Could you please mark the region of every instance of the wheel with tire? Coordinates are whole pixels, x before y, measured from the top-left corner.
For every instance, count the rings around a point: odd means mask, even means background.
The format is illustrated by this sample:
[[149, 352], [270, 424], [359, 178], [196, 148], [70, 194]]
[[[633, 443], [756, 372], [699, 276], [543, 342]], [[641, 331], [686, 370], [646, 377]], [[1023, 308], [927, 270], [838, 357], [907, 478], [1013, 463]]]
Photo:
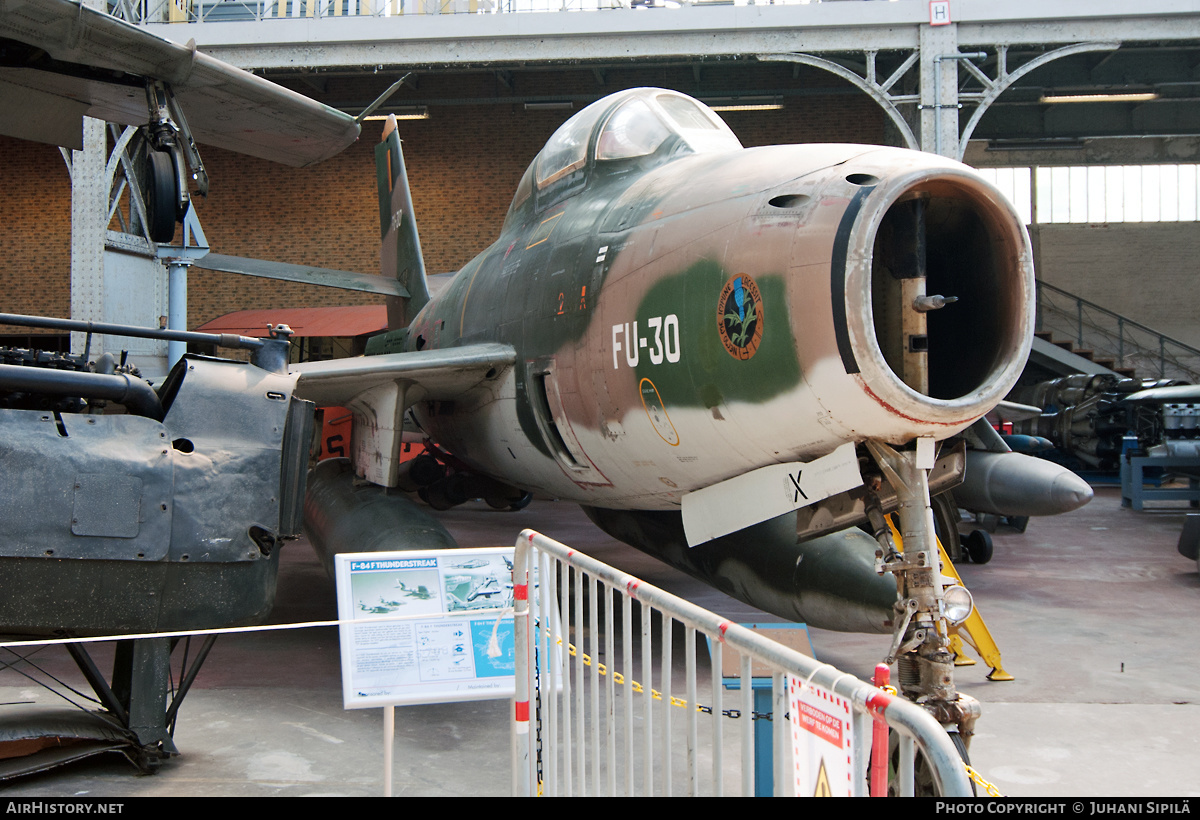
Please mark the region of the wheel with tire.
[[[932, 769], [918, 747], [915, 751], [914, 768], [914, 797], [941, 797], [942, 795]], [[899, 797], [899, 786], [897, 774], [900, 760], [898, 735], [892, 731], [889, 741], [888, 797]], [[965, 765], [969, 766], [970, 762], [965, 742], [957, 730], [947, 732], [959, 757]], [[976, 783], [971, 781], [971, 795], [977, 795]]]
[[990, 534], [983, 530], [974, 530], [964, 540], [964, 548], [972, 563], [985, 564], [991, 560], [994, 552], [993, 542]]
[[1006, 521], [1007, 525], [1013, 529], [1018, 533], [1024, 533], [1027, 528], [1029, 520], [1029, 516], [1007, 516]]
[[525, 492], [520, 496], [516, 498], [503, 497], [489, 498], [485, 498], [485, 502], [493, 509], [500, 511], [518, 511], [524, 509], [532, 500], [532, 493]]
[[178, 189], [176, 181], [174, 164], [167, 153], [151, 149], [147, 154], [147, 177], [144, 188], [144, 200], [147, 212], [147, 231], [150, 239], [156, 243], [169, 243], [173, 238], [177, 221], [176, 214], [176, 193]]
[[935, 534], [948, 555], [953, 562], [961, 561], [963, 556], [962, 539], [958, 531], [959, 511], [951, 490], [932, 496], [931, 504], [934, 520]]

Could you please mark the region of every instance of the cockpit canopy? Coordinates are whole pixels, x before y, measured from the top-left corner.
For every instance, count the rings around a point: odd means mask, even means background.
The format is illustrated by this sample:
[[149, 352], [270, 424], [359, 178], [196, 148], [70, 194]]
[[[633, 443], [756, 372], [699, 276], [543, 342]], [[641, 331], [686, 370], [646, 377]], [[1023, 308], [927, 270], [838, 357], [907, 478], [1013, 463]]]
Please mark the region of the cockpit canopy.
[[551, 137], [524, 174], [509, 211], [509, 215], [527, 201], [534, 191], [545, 192], [560, 181], [586, 172], [590, 155], [598, 164], [649, 156], [670, 140], [674, 143], [671, 156], [741, 149], [741, 143], [720, 117], [699, 101], [674, 91], [652, 88], [637, 88], [605, 98], [588, 106], [567, 120]]

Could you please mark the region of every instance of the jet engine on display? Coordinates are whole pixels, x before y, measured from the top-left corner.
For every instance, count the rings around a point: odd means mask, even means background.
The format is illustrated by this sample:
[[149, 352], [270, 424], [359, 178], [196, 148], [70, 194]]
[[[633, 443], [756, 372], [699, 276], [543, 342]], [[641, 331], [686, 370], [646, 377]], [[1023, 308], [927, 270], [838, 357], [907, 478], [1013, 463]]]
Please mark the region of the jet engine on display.
[[1115, 471], [1119, 469], [1122, 452], [1127, 449], [1173, 456], [1200, 457], [1197, 440], [1200, 436], [1200, 386], [1174, 380], [1124, 378], [1109, 374], [1087, 375], [1079, 374], [1040, 383], [1022, 391], [1022, 400], [1044, 409], [1040, 416], [1022, 423], [1019, 429], [1045, 438], [1067, 456], [1077, 459], [1089, 469]]
[[[389, 332], [372, 339], [363, 358], [298, 365], [298, 394], [321, 405], [346, 405], [354, 412], [351, 469], [318, 471], [311, 482], [305, 518], [312, 540], [327, 552], [357, 550], [358, 538], [339, 538], [331, 522], [360, 516], [364, 533], [377, 496], [388, 495], [401, 533], [404, 519], [423, 515], [412, 501], [384, 488], [411, 487], [418, 470], [398, 460], [407, 409], [442, 463], [478, 482], [499, 506], [526, 493], [578, 502], [603, 530], [764, 610], [831, 629], [892, 632], [902, 688], [968, 735], [978, 706], [954, 691], [930, 495], [961, 481], [966, 455], [962, 435], [1003, 399], [1023, 369], [1033, 331], [1033, 271], [1026, 231], [1005, 198], [966, 166], [929, 154], [869, 145], [792, 145], [744, 149], [723, 121], [700, 102], [673, 91], [642, 87], [613, 94], [576, 113], [553, 135], [522, 177], [498, 239], [430, 297], [398, 137], [391, 124], [378, 148], [384, 272], [397, 277], [408, 295], [389, 301]], [[355, 474], [377, 488], [338, 492], [325, 485], [353, 485]], [[895, 543], [886, 516], [896, 510], [905, 549]], [[375, 537], [374, 549], [403, 549], [403, 540]], [[1074, 507], [1091, 497], [1077, 481]], [[1043, 489], [1068, 472], [1055, 467]]]
[[[5, 502], [0, 511], [0, 630], [8, 640], [5, 667], [53, 691], [71, 706], [53, 709], [9, 703], [0, 718], [0, 780], [103, 752], [120, 751], [146, 773], [177, 752], [172, 737], [177, 712], [216, 636], [207, 635], [199, 648], [169, 633], [260, 623], [273, 609], [280, 543], [299, 535], [314, 408], [292, 394], [297, 378], [287, 373], [288, 331], [265, 339], [3, 313], [0, 324], [79, 334], [80, 348], [64, 354], [13, 346], [0, 348], [0, 484]], [[119, 166], [125, 177], [112, 200], [130, 202], [131, 218], [116, 220], [104, 196], [92, 228], [118, 222], [144, 248], [168, 241], [191, 206], [191, 186], [204, 193], [207, 178], [195, 142], [298, 166], [317, 162], [347, 148], [360, 133], [355, 119], [185, 46], [165, 41], [105, 12], [65, 0], [6, 0], [0, 20], [0, 134], [77, 150], [84, 147], [85, 116], [128, 126], [111, 132], [115, 148], [106, 172], [111, 184]], [[153, 387], [118, 348], [96, 349], [120, 336], [238, 348], [252, 361], [184, 357]], [[84, 642], [66, 646], [95, 697], [49, 673], [38, 675], [43, 639], [68, 641], [82, 636], [119, 638], [107, 676]], [[79, 249], [80, 268], [107, 269], [98, 255]], [[82, 189], [99, 185], [80, 165], [67, 162]]]
[[[261, 623], [273, 607], [280, 545], [300, 534], [309, 442], [313, 434], [313, 407], [292, 395], [296, 377], [286, 373], [287, 333], [264, 339], [181, 332], [0, 313], [0, 324], [216, 344], [250, 351], [252, 362], [199, 358], [181, 360], [156, 390], [131, 367], [105, 353], [91, 363], [88, 349], [79, 356], [0, 347], [0, 423], [7, 433], [0, 444], [3, 542], [0, 551], [0, 623], [5, 634], [36, 637], [139, 636], [118, 642], [111, 682], [100, 673], [85, 644], [68, 644], [68, 650], [94, 691], [102, 711], [38, 711], [34, 716], [6, 714], [0, 722], [0, 780], [106, 751], [120, 751], [145, 772], [177, 752], [173, 740], [174, 717], [216, 636], [208, 635], [190, 661], [185, 650], [178, 690], [168, 692], [174, 639], [153, 634]], [[21, 670], [42, 646], [10, 647], [7, 665]]]

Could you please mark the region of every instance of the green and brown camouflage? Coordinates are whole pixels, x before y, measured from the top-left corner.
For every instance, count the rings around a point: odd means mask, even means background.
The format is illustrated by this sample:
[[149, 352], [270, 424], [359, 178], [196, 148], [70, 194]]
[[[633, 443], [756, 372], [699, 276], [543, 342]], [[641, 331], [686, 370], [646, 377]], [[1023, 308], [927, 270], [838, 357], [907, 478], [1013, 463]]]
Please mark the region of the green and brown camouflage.
[[[498, 241], [467, 265], [401, 332], [372, 344], [370, 352], [401, 348], [410, 352], [496, 342], [513, 347], [517, 360], [502, 388], [443, 407], [414, 406], [420, 425], [437, 443], [477, 471], [541, 492], [594, 505], [641, 509], [676, 509], [683, 494], [772, 463], [812, 460], [844, 442], [874, 437], [900, 445], [924, 434], [943, 439], [968, 426], [999, 400], [1017, 376], [1031, 331], [1032, 269], [1022, 226], [1002, 197], [966, 167], [931, 155], [862, 145], [776, 146], [746, 150], [717, 116], [680, 93], [636, 88], [604, 99], [573, 116], [538, 155], [522, 179]], [[885, 238], [908, 231], [916, 206], [924, 217], [923, 257], [909, 277], [960, 300], [910, 340], [887, 321], [901, 310], [873, 311], [872, 295], [894, 301], [887, 284], [906, 260], [890, 257]], [[923, 392], [905, 385], [900, 350], [914, 345], [929, 362], [929, 385]]]
[[[358, 383], [345, 397], [355, 413], [355, 470], [378, 485], [396, 486], [402, 475], [391, 459], [408, 406], [423, 432], [459, 468], [537, 495], [578, 501], [605, 530], [762, 607], [838, 629], [886, 629], [897, 590], [891, 578], [874, 574], [875, 539], [858, 532], [797, 543], [863, 519], [863, 476], [879, 471], [864, 445], [869, 440], [909, 449], [918, 438], [944, 441], [972, 425], [1003, 398], [1023, 368], [1033, 328], [1033, 270], [1025, 229], [1004, 196], [964, 165], [929, 154], [868, 145], [792, 145], [744, 149], [723, 121], [701, 103], [673, 91], [643, 88], [618, 92], [576, 113], [553, 135], [522, 177], [498, 239], [426, 302], [414, 272], [423, 269], [409, 200], [399, 193], [402, 159], [394, 132], [380, 152], [383, 229], [386, 273], [401, 278], [410, 294], [391, 313], [409, 320], [371, 342], [363, 363], [312, 365], [301, 374], [301, 391], [318, 401], [336, 395], [318, 385]], [[930, 483], [952, 483], [961, 472], [962, 448], [942, 453]]]

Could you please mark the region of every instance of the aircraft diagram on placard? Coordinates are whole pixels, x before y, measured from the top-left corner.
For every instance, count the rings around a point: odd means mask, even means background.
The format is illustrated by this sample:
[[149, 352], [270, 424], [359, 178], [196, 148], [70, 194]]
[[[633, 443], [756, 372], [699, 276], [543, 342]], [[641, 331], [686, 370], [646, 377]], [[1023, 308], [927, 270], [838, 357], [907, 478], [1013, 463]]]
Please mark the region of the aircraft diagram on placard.
[[[929, 497], [959, 483], [969, 457], [988, 456], [989, 480], [1018, 486], [1016, 507], [1057, 487], [1054, 512], [1085, 503], [1091, 491], [1068, 472], [1005, 450], [983, 417], [1005, 397], [1023, 367], [1032, 334], [1033, 282], [1029, 245], [1019, 220], [1001, 194], [961, 164], [923, 153], [869, 145], [794, 145], [744, 149], [722, 119], [701, 103], [674, 91], [639, 87], [608, 96], [570, 117], [535, 157], [519, 184], [498, 239], [431, 297], [395, 123], [377, 149], [384, 273], [396, 281], [387, 332], [372, 339], [363, 357], [282, 368], [279, 338], [259, 364], [187, 357], [156, 390], [114, 362], [71, 361], [70, 372], [14, 364], [0, 367], [1, 421], [25, 430], [3, 453], [13, 535], [0, 542], [0, 576], [7, 588], [39, 591], [3, 600], [0, 630], [18, 634], [123, 634], [260, 621], [271, 608], [279, 543], [297, 532], [301, 494], [307, 531], [328, 565], [332, 553], [455, 546], [434, 515], [392, 487], [417, 493], [435, 510], [478, 497], [499, 509], [524, 507], [534, 495], [575, 500], [602, 529], [764, 610], [826, 628], [893, 633], [890, 655], [909, 668], [904, 691], [968, 735], [979, 705], [954, 690], [945, 630], [960, 599], [930, 578], [937, 559]], [[56, 111], [61, 117], [4, 120], [4, 133], [71, 146], [84, 114], [146, 129], [152, 233], [167, 237], [205, 178], [195, 141], [306, 165], [344, 148], [359, 132], [355, 119], [67, 0], [9, 0], [0, 21], [0, 105]], [[105, 712], [118, 717], [130, 736], [116, 743], [148, 770], [175, 750], [168, 734], [178, 700], [164, 713], [150, 691], [164, 685], [166, 641], [143, 641], [119, 661], [136, 685], [119, 693], [90, 671]], [[353, 410], [351, 459], [323, 461], [304, 479], [311, 403]], [[27, 476], [65, 483], [83, 514], [72, 521]], [[431, 594], [424, 586], [359, 601], [364, 610], [416, 604]], [[511, 586], [464, 583], [464, 606], [511, 594]], [[405, 434], [427, 436], [429, 452], [406, 462], [399, 456]], [[884, 516], [897, 510], [907, 549], [898, 552]], [[234, 468], [223, 460], [231, 449], [268, 460]], [[247, 107], [265, 93], [274, 103], [269, 123]], [[94, 412], [105, 399], [126, 404], [124, 417]], [[233, 579], [239, 595], [227, 599], [207, 592]]]

